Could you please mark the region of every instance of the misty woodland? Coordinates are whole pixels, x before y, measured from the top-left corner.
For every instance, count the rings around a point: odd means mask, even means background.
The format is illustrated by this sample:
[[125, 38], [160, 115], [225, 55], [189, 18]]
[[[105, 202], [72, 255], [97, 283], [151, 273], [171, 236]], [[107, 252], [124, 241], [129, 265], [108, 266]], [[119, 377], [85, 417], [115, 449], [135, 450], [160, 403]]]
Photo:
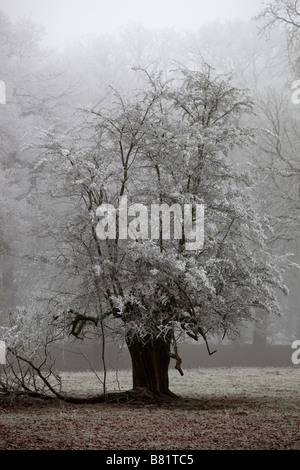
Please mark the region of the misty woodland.
[[[95, 402], [114, 398], [107, 384], [106, 346], [127, 347], [132, 365], [131, 395], [164, 401], [178, 398], [169, 383], [169, 366], [183, 377], [185, 365], [180, 352], [183, 343], [204, 345], [208, 355], [218, 354], [218, 346], [236, 341], [256, 345], [277, 344], [289, 345], [300, 337], [299, 295], [300, 185], [299, 173], [300, 127], [300, 3], [289, 0], [275, 0], [263, 9], [253, 21], [217, 22], [200, 27], [198, 31], [150, 30], [139, 24], [129, 23], [118, 35], [87, 37], [58, 52], [42, 45], [43, 33], [39, 25], [27, 19], [13, 22], [0, 11], [0, 79], [5, 85], [0, 112], [1, 165], [0, 254], [1, 321], [0, 338], [6, 344], [6, 364], [1, 365], [0, 394], [4, 397], [55, 398], [73, 403]], [[56, 362], [62, 350], [87, 344], [98, 344], [97, 370], [101, 369], [103, 378], [97, 395], [80, 397], [65, 392]], [[127, 200], [126, 223], [131, 236], [124, 236], [124, 222], [120, 204]], [[156, 226], [151, 228], [151, 208], [156, 205]]]

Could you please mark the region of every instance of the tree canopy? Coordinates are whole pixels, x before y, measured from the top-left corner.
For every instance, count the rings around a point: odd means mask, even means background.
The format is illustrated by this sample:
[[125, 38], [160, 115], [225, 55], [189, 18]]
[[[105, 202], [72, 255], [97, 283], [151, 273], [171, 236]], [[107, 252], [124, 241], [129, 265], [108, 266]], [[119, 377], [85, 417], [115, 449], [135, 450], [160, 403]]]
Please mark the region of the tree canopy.
[[[167, 79], [138, 70], [147, 76], [148, 86], [125, 97], [113, 90], [114, 104], [112, 109], [93, 109], [84, 113], [84, 120], [63, 136], [54, 128], [43, 133], [40, 147], [43, 151], [41, 175], [48, 175], [41, 185], [56, 204], [55, 216], [58, 221], [47, 225], [47, 234], [53, 241], [53, 252], [46, 255], [50, 263], [55, 264], [60, 273], [59, 287], [50, 300], [51, 310], [72, 324], [72, 334], [81, 338], [86, 327], [104, 322], [117, 332], [123, 331], [129, 348], [135, 338], [142, 344], [160, 339], [177, 350], [176, 337], [185, 335], [197, 340], [202, 337], [208, 346], [208, 335], [217, 333], [231, 336], [241, 322], [250, 320], [256, 307], [275, 313], [281, 312], [276, 297], [276, 289], [285, 290], [279, 263], [266, 249], [267, 217], [262, 218], [255, 212], [250, 175], [239, 170], [230, 160], [230, 150], [246, 146], [252, 139], [252, 131], [244, 123], [244, 116], [252, 111], [252, 103], [245, 92], [232, 86], [230, 77], [217, 75], [210, 66], [204, 64], [200, 70], [178, 69]], [[161, 230], [156, 239], [141, 240], [140, 203], [147, 207], [154, 203], [167, 205], [202, 204], [205, 208], [205, 232], [203, 248], [191, 251], [186, 250], [182, 239], [163, 239]], [[116, 207], [125, 194], [131, 204], [136, 204], [129, 218], [135, 236], [124, 240], [116, 230], [115, 240], [101, 240], [97, 235], [97, 208], [105, 203]]]

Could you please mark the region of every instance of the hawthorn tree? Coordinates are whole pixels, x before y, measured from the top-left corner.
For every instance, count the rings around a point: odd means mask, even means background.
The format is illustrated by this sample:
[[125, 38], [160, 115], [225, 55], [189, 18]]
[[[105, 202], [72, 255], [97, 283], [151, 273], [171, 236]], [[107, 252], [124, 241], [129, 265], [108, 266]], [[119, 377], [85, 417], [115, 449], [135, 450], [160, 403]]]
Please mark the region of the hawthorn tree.
[[[253, 138], [251, 130], [244, 124], [246, 115], [252, 112], [252, 103], [245, 92], [232, 86], [230, 77], [218, 75], [205, 63], [198, 72], [182, 68], [173, 72], [169, 79], [163, 80], [160, 74], [150, 75], [144, 70], [148, 85], [125, 97], [114, 90], [114, 103], [112, 109], [95, 109], [84, 112], [84, 119], [62, 136], [56, 127], [43, 132], [39, 146], [42, 151], [39, 166], [44, 177], [39, 186], [41, 205], [44, 197], [49, 249], [42, 258], [53, 266], [57, 281], [53, 283], [49, 306], [48, 321], [65, 329], [76, 338], [83, 338], [87, 331], [98, 330], [114, 336], [123, 334], [132, 359], [133, 387], [145, 387], [156, 396], [170, 396], [168, 373], [170, 359], [175, 359], [178, 371], [183, 374], [177, 344], [179, 337], [205, 341], [210, 355], [209, 337], [215, 334], [232, 337], [242, 322], [251, 320], [254, 307], [269, 313], [281, 313], [276, 297], [276, 289], [286, 290], [282, 280], [281, 259], [271, 255], [266, 248], [267, 216], [261, 217], [256, 213], [250, 175], [242, 172], [231, 162], [230, 153], [234, 148], [246, 146]], [[186, 249], [187, 235], [184, 229], [182, 239], [174, 239], [172, 228], [169, 239], [165, 239], [161, 220], [156, 237], [145, 239], [142, 212], [152, 204], [182, 207], [185, 203], [195, 208], [190, 213], [195, 220], [197, 205], [205, 205], [204, 245], [192, 251]], [[116, 209], [116, 230], [114, 239], [100, 239], [97, 230], [98, 223], [97, 210], [104, 203], [117, 208], [124, 195], [132, 206], [129, 212], [128, 238], [121, 236], [119, 229], [120, 212]], [[49, 206], [49, 195], [54, 203]], [[183, 215], [179, 222], [184, 225]], [[175, 216], [169, 219], [176, 223]]]

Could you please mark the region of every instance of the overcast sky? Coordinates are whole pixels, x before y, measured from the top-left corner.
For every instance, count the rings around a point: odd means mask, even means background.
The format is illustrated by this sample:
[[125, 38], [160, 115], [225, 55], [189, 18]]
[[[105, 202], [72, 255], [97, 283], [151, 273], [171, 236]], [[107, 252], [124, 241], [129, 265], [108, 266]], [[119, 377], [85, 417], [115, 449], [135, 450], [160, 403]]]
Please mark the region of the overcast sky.
[[262, 8], [263, 0], [120, 0], [0, 0], [0, 8], [13, 20], [24, 17], [28, 17], [42, 24], [46, 30], [46, 36], [45, 40], [48, 45], [59, 46], [88, 34], [111, 33], [117, 32], [121, 26], [131, 21], [140, 22], [149, 28], [195, 29], [203, 23], [216, 19], [222, 20], [240, 18], [246, 20], [259, 12]]

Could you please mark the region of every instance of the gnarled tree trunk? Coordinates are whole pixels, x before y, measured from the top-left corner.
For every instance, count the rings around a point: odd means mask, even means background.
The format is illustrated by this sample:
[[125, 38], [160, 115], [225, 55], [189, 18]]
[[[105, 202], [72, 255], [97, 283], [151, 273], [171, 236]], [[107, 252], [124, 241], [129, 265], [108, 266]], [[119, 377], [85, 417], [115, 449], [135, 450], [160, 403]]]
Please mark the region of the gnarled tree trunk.
[[170, 340], [159, 337], [158, 339], [146, 338], [141, 339], [136, 336], [133, 337], [127, 338], [127, 344], [130, 354], [132, 362], [133, 384], [133, 388], [140, 387], [146, 388], [156, 396], [159, 397], [177, 397], [169, 389], [169, 384], [168, 371], [170, 360]]

